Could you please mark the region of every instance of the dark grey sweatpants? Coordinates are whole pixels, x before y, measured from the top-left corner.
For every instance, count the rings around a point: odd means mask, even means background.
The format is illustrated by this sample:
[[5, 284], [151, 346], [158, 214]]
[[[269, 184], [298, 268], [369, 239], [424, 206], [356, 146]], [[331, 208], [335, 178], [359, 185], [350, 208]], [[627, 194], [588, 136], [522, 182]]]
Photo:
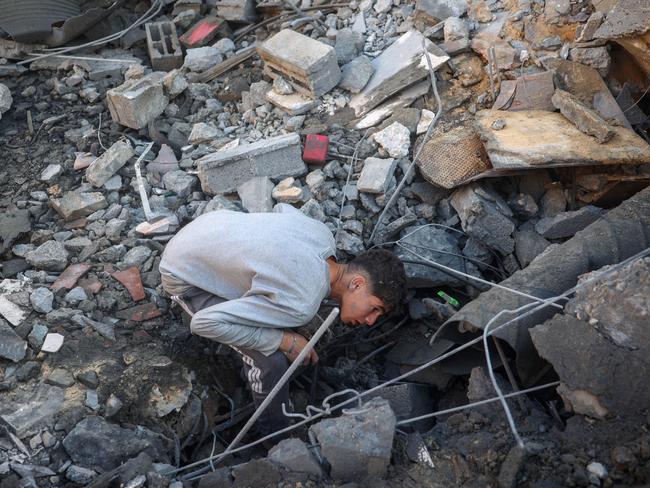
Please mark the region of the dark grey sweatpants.
[[[259, 407], [266, 397], [289, 367], [289, 362], [284, 353], [277, 351], [268, 356], [254, 350], [230, 346], [241, 356], [244, 366], [244, 371], [250, 387], [255, 406]], [[188, 312], [195, 313], [203, 309], [225, 301], [223, 298], [215, 296], [200, 289], [183, 283], [178, 282], [163, 275], [162, 284], [166, 292], [180, 300]], [[289, 411], [289, 388], [287, 382], [267, 407], [259, 419], [257, 425], [260, 438], [289, 426], [289, 419], [282, 413], [282, 406], [284, 402]]]

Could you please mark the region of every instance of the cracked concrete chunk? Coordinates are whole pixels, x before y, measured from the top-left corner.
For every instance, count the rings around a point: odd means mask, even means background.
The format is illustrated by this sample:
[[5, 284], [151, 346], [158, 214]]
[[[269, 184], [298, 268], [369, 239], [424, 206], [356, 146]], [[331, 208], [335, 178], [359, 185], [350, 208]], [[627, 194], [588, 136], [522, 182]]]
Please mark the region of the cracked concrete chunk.
[[342, 77], [339, 83], [340, 87], [354, 93], [359, 93], [367, 84], [374, 72], [374, 68], [371, 61], [365, 56], [359, 56], [343, 66], [342, 67]]
[[569, 93], [557, 88], [551, 99], [554, 106], [581, 131], [594, 137], [601, 144], [606, 142], [612, 138], [615, 133], [610, 127], [597, 113], [581, 103], [580, 101]]
[[64, 220], [69, 221], [75, 220], [82, 217], [90, 215], [96, 211], [107, 207], [108, 203], [102, 193], [96, 192], [77, 192], [71, 191], [66, 193], [59, 199], [52, 199], [51, 204], [54, 209]]
[[27, 347], [27, 342], [22, 339], [5, 320], [0, 319], [0, 357], [10, 360], [14, 362], [18, 362], [25, 358]]
[[233, 192], [242, 183], [255, 176], [267, 176], [271, 178], [285, 178], [289, 176], [299, 176], [306, 173], [307, 168], [302, 159], [299, 134], [291, 134], [264, 139], [248, 145], [243, 145], [230, 149], [209, 154], [197, 160], [198, 175], [203, 191], [211, 195]]
[[115, 424], [111, 424], [100, 417], [87, 417], [77, 424], [74, 428], [64, 439], [62, 443], [64, 448], [76, 464], [89, 468], [98, 467], [109, 472], [128, 459], [144, 451], [155, 458], [164, 459], [163, 450], [164, 445], [161, 436], [141, 426], [136, 429], [127, 429]]
[[603, 214], [603, 210], [597, 207], [591, 206], [586, 206], [578, 210], [560, 213], [552, 217], [542, 218], [535, 226], [535, 230], [545, 238], [550, 239], [564, 238], [573, 236], [577, 232], [583, 229], [600, 218]]
[[96, 188], [102, 187], [119, 169], [123, 167], [134, 154], [133, 147], [129, 141], [118, 141], [111, 146], [105, 153], [93, 161], [86, 170], [85, 175], [87, 180]]
[[163, 92], [162, 81], [150, 75], [143, 78], [128, 80], [120, 86], [107, 91], [106, 100], [113, 121], [121, 125], [135, 129], [140, 129], [146, 127], [148, 123], [154, 120], [163, 113], [168, 104], [168, 100]]
[[62, 271], [66, 268], [69, 259], [69, 255], [62, 243], [52, 240], [46, 242], [34, 250], [27, 253], [25, 258], [29, 264], [37, 268], [46, 270], [47, 271]]
[[454, 191], [450, 203], [459, 215], [463, 230], [469, 235], [479, 240], [487, 246], [505, 254], [511, 253], [514, 249], [514, 241], [511, 237], [515, 227], [511, 219], [512, 213], [504, 200], [495, 192], [487, 187], [474, 183]]
[[293, 472], [307, 473], [312, 474], [318, 477], [322, 476], [321, 468], [319, 464], [303, 441], [296, 438], [284, 439], [270, 450], [268, 456], [269, 460], [282, 466]]
[[39, 384], [36, 388], [31, 398], [28, 403], [21, 403], [5, 400], [0, 402], [0, 417], [20, 439], [37, 432], [43, 427], [54, 423], [54, 417], [62, 410], [65, 394], [61, 388], [44, 384]]
[[[601, 418], [609, 412], [624, 416], [648, 408], [650, 404], [650, 391], [647, 387], [647, 372], [650, 367], [650, 333], [647, 326], [650, 307], [650, 257], [636, 260], [612, 273], [612, 265], [581, 276], [579, 282], [590, 280], [565, 307], [566, 315], [558, 315], [531, 329], [532, 340], [540, 355], [551, 363], [564, 384], [557, 390], [577, 412]], [[608, 275], [597, 277], [600, 273], [607, 271]]]
[[385, 159], [370, 157], [365, 160], [357, 185], [357, 191], [369, 193], [385, 193], [392, 177], [397, 163], [395, 159], [391, 158]]
[[431, 64], [434, 70], [449, 60], [449, 56], [434, 44], [424, 37], [420, 32], [412, 30], [404, 34], [372, 61], [375, 72], [363, 90], [352, 98], [349, 106], [353, 108], [357, 117], [362, 116], [391, 96], [405, 88], [424, 78], [429, 74], [428, 65], [423, 53], [422, 43], [425, 44]]
[[323, 420], [314, 425], [310, 429], [317, 437], [322, 454], [330, 464], [332, 478], [346, 482], [374, 479], [384, 477], [390, 460], [396, 420], [395, 416], [387, 400], [376, 398], [366, 403], [359, 409], [360, 413], [349, 414], [336, 418]]
[[410, 130], [398, 122], [394, 122], [382, 130], [373, 134], [373, 138], [388, 154], [391, 158], [403, 158], [408, 156], [411, 143], [410, 138]]

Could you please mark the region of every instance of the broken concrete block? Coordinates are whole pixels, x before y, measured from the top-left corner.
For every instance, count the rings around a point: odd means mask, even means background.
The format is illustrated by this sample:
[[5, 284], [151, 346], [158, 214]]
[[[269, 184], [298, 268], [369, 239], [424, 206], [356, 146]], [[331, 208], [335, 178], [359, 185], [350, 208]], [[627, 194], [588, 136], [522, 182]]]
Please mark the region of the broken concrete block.
[[338, 86], [353, 93], [358, 93], [365, 87], [375, 71], [371, 61], [367, 57], [362, 55], [352, 60], [341, 68], [342, 72], [342, 76]]
[[[650, 162], [650, 146], [632, 131], [623, 127], [611, 127], [616, 134], [611, 140], [603, 144], [594, 144], [592, 138], [579, 130], [561, 114], [552, 112], [534, 110], [513, 112], [496, 110], [481, 110], [476, 115], [476, 127], [483, 141], [491, 162], [495, 168], [526, 168], [556, 166], [607, 164], [642, 164]], [[496, 119], [502, 119], [507, 124], [500, 130], [495, 130], [492, 125]]]
[[[458, 244], [458, 240], [444, 229], [432, 226], [421, 226], [408, 229], [408, 236], [401, 241], [404, 247], [398, 247], [394, 252], [400, 259], [414, 261], [420, 259], [408, 251], [409, 248], [419, 255], [446, 266], [464, 272], [464, 262]], [[417, 264], [405, 261], [404, 266], [409, 288], [424, 288], [447, 285], [452, 286], [459, 286], [462, 282], [450, 275], [430, 266]]]
[[[360, 33], [348, 28], [344, 28], [337, 31], [336, 36], [336, 42], [334, 47], [336, 52], [337, 60], [340, 65], [343, 65], [348, 63], [358, 56], [364, 45], [364, 36]], [[391, 5], [392, 7], [392, 0], [390, 0]]]
[[213, 47], [207, 46], [187, 50], [184, 62], [183, 67], [190, 71], [197, 72], [202, 72], [223, 61], [223, 57], [219, 50]]
[[408, 156], [411, 142], [410, 139], [410, 130], [398, 122], [393, 122], [391, 125], [380, 131], [372, 135], [373, 139], [393, 158], [403, 158]]
[[425, 77], [429, 74], [428, 65], [422, 47], [424, 41], [429, 59], [434, 70], [444, 63], [449, 60], [449, 56], [427, 39], [418, 31], [413, 30], [404, 34], [371, 62], [375, 72], [363, 90], [352, 98], [349, 107], [353, 108], [357, 117], [365, 114], [391, 96]]
[[27, 347], [27, 342], [21, 338], [5, 320], [0, 319], [0, 357], [16, 362], [20, 361], [25, 358]]
[[383, 159], [371, 157], [365, 160], [357, 185], [357, 191], [369, 193], [385, 193], [392, 177], [397, 163], [394, 158]]
[[219, 137], [220, 133], [219, 129], [212, 124], [204, 123], [205, 122], [201, 122], [194, 124], [187, 141], [191, 144], [196, 145], [204, 143], [209, 143], [213, 141]]
[[34, 250], [27, 253], [25, 258], [29, 264], [37, 268], [46, 270], [47, 271], [62, 271], [66, 268], [69, 259], [69, 255], [63, 244], [55, 240], [51, 240], [46, 242]]
[[334, 48], [311, 38], [288, 29], [284, 29], [264, 42], [258, 49], [258, 53], [265, 63], [264, 70], [272, 79], [282, 75], [298, 92], [314, 98], [321, 96], [337, 85], [341, 77], [341, 72], [338, 65]]
[[544, 237], [548, 239], [554, 239], [570, 237], [576, 233], [599, 219], [603, 215], [603, 210], [597, 207], [588, 205], [578, 210], [560, 213], [552, 217], [544, 218], [538, 221], [535, 226], [535, 230]]
[[71, 191], [66, 193], [59, 199], [53, 199], [49, 202], [56, 212], [67, 221], [71, 221], [91, 214], [100, 209], [106, 208], [108, 204], [103, 194], [96, 192], [88, 192], [80, 193]]
[[296, 185], [295, 177], [288, 177], [279, 182], [273, 189], [272, 196], [278, 203], [287, 203], [289, 204], [303, 201], [304, 191], [300, 186]]
[[514, 236], [515, 244], [515, 254], [521, 267], [524, 268], [530, 264], [537, 255], [541, 254], [551, 243], [534, 230], [530, 229], [515, 232]]
[[605, 143], [613, 137], [615, 133], [605, 121], [594, 111], [580, 102], [576, 97], [565, 91], [557, 89], [552, 97], [552, 102], [555, 107], [581, 131], [596, 138], [599, 143]]
[[266, 99], [280, 109], [293, 116], [305, 114], [317, 105], [317, 101], [300, 93], [294, 93], [286, 95], [279, 94], [273, 90], [269, 90], [266, 95]]
[[56, 353], [62, 347], [64, 339], [63, 335], [56, 333], [48, 333], [46, 336], [42, 346], [41, 347], [41, 352]]
[[254, 177], [237, 186], [237, 192], [242, 202], [242, 206], [250, 213], [263, 212], [272, 212], [273, 208], [273, 202], [272, 193], [274, 186], [273, 182], [267, 176]]
[[181, 67], [183, 63], [183, 56], [177, 33], [175, 23], [168, 21], [149, 23], [145, 24], [148, 51], [153, 69], [156, 71], [169, 71]]
[[609, 71], [611, 63], [611, 58], [608, 50], [606, 46], [599, 47], [576, 47], [569, 50], [569, 59], [572, 61], [589, 66], [597, 70], [602, 77], [606, 77]]
[[126, 141], [119, 141], [115, 143], [102, 155], [93, 161], [93, 163], [86, 169], [85, 176], [89, 183], [96, 187], [101, 187], [121, 168], [125, 165], [130, 158], [135, 154], [132, 145], [127, 139]]
[[314, 433], [320, 445], [321, 452], [331, 466], [331, 475], [333, 479], [346, 482], [367, 480], [384, 477], [390, 461], [396, 418], [387, 401], [380, 398], [375, 398], [366, 403], [360, 410], [361, 413], [345, 414], [339, 418], [325, 419], [312, 426], [309, 431]]
[[647, 408], [650, 404], [650, 391], [647, 387], [647, 375], [643, 373], [648, 371], [650, 352], [648, 348], [647, 317], [630, 314], [624, 309], [635, 300], [647, 300], [650, 292], [647, 279], [650, 269], [647, 258], [643, 264], [644, 274], [630, 273], [629, 266], [618, 272], [629, 273], [629, 277], [615, 278], [628, 284], [620, 291], [613, 283], [607, 284], [607, 302], [621, 318], [611, 325], [627, 334], [631, 332], [638, 335], [633, 348], [621, 347], [613, 342], [609, 334], [603, 334], [603, 327], [598, 321], [590, 322], [569, 315], [559, 315], [529, 330], [533, 341], [540, 355], [551, 363], [562, 381], [558, 391], [568, 407], [578, 413], [602, 419], [611, 412], [617, 415], [628, 415]]
[[271, 178], [284, 178], [290, 176], [299, 176], [306, 173], [307, 168], [301, 156], [300, 136], [294, 133], [257, 141], [251, 144], [241, 146], [207, 155], [197, 161], [198, 174], [203, 190], [209, 194], [229, 193], [235, 191], [240, 184], [255, 176], [267, 176]]
[[163, 112], [168, 105], [168, 101], [163, 92], [162, 83], [153, 76], [149, 76], [139, 79], [130, 79], [120, 86], [107, 91], [106, 100], [112, 118], [115, 122], [133, 129], [140, 129], [146, 126]]
[[5, 85], [0, 83], [0, 117], [12, 107], [13, 100], [10, 89]]
[[0, 403], [0, 416], [3, 422], [17, 437], [22, 438], [37, 433], [46, 425], [53, 423], [54, 417], [60, 413], [65, 397], [64, 390], [58, 387], [40, 383], [35, 388], [30, 399], [27, 403], [20, 403], [12, 401]]
[[219, 17], [228, 21], [243, 23], [254, 23], [257, 17], [256, 12], [256, 2], [253, 0], [218, 0], [216, 3], [217, 14]]
[[511, 237], [515, 227], [511, 219], [512, 213], [504, 200], [494, 191], [487, 187], [472, 183], [455, 191], [449, 201], [460, 217], [463, 230], [469, 235], [477, 239], [487, 246], [505, 254], [511, 253], [514, 249], [514, 241]]
[[188, 49], [204, 46], [207, 44], [219, 34], [222, 36], [226, 36], [230, 34], [230, 30], [226, 22], [222, 19], [212, 16], [206, 16], [201, 19], [179, 38], [180, 42]]
[[302, 440], [296, 438], [284, 439], [270, 450], [268, 456], [269, 460], [280, 465], [293, 472], [305, 473], [312, 474], [318, 477], [322, 475], [321, 467], [310, 451], [307, 446]]
[[[432, 400], [430, 393], [430, 389], [426, 386], [414, 383], [404, 383], [396, 385], [390, 385], [380, 389], [375, 393], [371, 394], [368, 398], [381, 398], [388, 401], [395, 415], [398, 420], [406, 419], [416, 417], [430, 412]], [[431, 427], [431, 419], [410, 424], [418, 430], [428, 430], [426, 427], [427, 423]]]

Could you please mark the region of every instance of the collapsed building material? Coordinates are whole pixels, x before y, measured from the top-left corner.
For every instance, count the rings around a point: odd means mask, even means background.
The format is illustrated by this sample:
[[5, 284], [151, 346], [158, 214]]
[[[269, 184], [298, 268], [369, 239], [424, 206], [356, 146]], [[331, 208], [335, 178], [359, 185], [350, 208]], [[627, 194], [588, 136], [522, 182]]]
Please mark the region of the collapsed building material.
[[[564, 293], [576, 284], [578, 276], [606, 265], [621, 262], [650, 246], [650, 188], [647, 188], [621, 204], [563, 244], [550, 247], [532, 261], [528, 267], [515, 273], [500, 284], [544, 299]], [[468, 339], [458, 331], [483, 329], [490, 320], [503, 310], [514, 310], [532, 301], [504, 290], [493, 288], [466, 305], [444, 324], [441, 336], [461, 344]], [[528, 329], [553, 315], [553, 307], [544, 308], [516, 321], [516, 323], [494, 333], [497, 337], [506, 341], [517, 352], [517, 366], [522, 380], [526, 384], [533, 380], [540, 370], [540, 361], [531, 340]], [[513, 318], [511, 314], [506, 314], [494, 322], [493, 329]]]
[[552, 98], [553, 105], [583, 133], [593, 136], [601, 144], [608, 141], [614, 136], [614, 132], [606, 122], [594, 111], [583, 104], [569, 93], [565, 91], [557, 89]]
[[308, 170], [301, 156], [300, 138], [298, 134], [293, 133], [283, 136], [279, 136], [207, 155], [197, 160], [198, 175], [203, 191], [209, 194], [229, 193], [235, 191], [240, 184], [255, 176], [267, 176], [271, 178], [281, 178], [303, 175]]
[[607, 14], [605, 19], [598, 29], [594, 32], [593, 39], [612, 40], [623, 47], [627, 52], [631, 54], [648, 76], [650, 76], [650, 53], [648, 47], [650, 43], [647, 34], [650, 29], [650, 13], [644, 0], [619, 0]]
[[450, 189], [470, 181], [474, 177], [491, 168], [485, 149], [476, 131], [469, 127], [459, 126], [445, 132], [434, 131], [431, 137], [426, 141], [417, 163], [418, 168], [424, 179], [437, 186]]
[[153, 69], [157, 71], [169, 71], [181, 67], [183, 63], [183, 55], [174, 23], [167, 21], [163, 22], [149, 23], [145, 25], [146, 31], [148, 52]]
[[256, 19], [256, 2], [253, 0], [220, 0], [216, 2], [216, 9], [219, 17], [228, 21], [243, 23], [253, 23]]
[[468, 5], [466, 0], [418, 0], [416, 4], [416, 15], [429, 23], [434, 24], [449, 17], [461, 17], [467, 10]]
[[337, 85], [341, 78], [341, 71], [338, 65], [334, 48], [311, 38], [288, 29], [284, 29], [266, 41], [256, 49], [264, 62], [265, 73], [272, 78], [283, 77], [299, 92], [311, 97], [318, 97], [326, 93]]
[[483, 141], [492, 165], [496, 169], [521, 169], [539, 167], [609, 164], [644, 164], [650, 162], [650, 145], [632, 131], [623, 127], [611, 127], [615, 134], [607, 143], [595, 145], [592, 138], [579, 130], [561, 114], [547, 111], [523, 111], [515, 112], [492, 110], [482, 110], [477, 113], [476, 126]]
[[317, 105], [317, 101], [311, 98], [298, 93], [293, 93], [286, 95], [276, 93], [274, 90], [269, 90], [266, 95], [267, 100], [277, 107], [286, 112], [292, 116], [305, 114]]
[[545, 72], [526, 75], [519, 77], [515, 80], [503, 80], [500, 85], [500, 89], [499, 94], [493, 105], [492, 109], [497, 110], [509, 110], [513, 111], [524, 110], [543, 110], [554, 111], [554, 107], [551, 101], [554, 91], [553, 73], [550, 70]]
[[350, 107], [353, 108], [357, 117], [364, 115], [389, 97], [429, 75], [429, 71], [427, 62], [423, 52], [423, 42], [428, 56], [434, 70], [449, 60], [449, 56], [434, 44], [423, 36], [419, 31], [411, 30], [400, 37], [395, 42], [372, 61], [374, 73], [362, 91], [355, 95], [350, 102]]
[[325, 419], [312, 426], [310, 430], [318, 439], [320, 450], [331, 467], [331, 475], [334, 479], [344, 481], [355, 481], [376, 479], [384, 477], [390, 461], [396, 418], [387, 400], [376, 398], [366, 403], [358, 412], [351, 413], [337, 418]]
[[106, 100], [113, 121], [133, 129], [140, 129], [146, 126], [163, 112], [169, 103], [163, 92], [162, 81], [151, 75], [143, 78], [128, 80], [120, 86], [107, 91]]
[[[557, 315], [530, 330], [533, 342], [542, 357], [550, 361], [563, 382], [557, 390], [570, 408], [578, 413], [600, 418], [608, 414], [623, 415], [635, 413], [650, 408], [650, 391], [647, 387], [647, 372], [650, 368], [650, 330], [648, 326], [648, 312], [650, 305], [650, 257], [634, 261], [619, 269], [588, 284], [577, 292], [575, 298], [568, 303], [566, 315]], [[599, 270], [582, 276], [579, 282], [589, 279], [598, 274], [610, 270], [613, 266], [607, 266]]]
[[423, 81], [412, 86], [402, 91], [394, 97], [371, 110], [354, 125], [354, 129], [366, 129], [376, 125], [393, 114], [396, 109], [407, 107], [412, 104], [415, 100], [429, 91], [431, 84], [427, 81]]
[[130, 141], [118, 141], [111, 146], [104, 154], [94, 160], [86, 170], [85, 176], [89, 183], [98, 188], [104, 185], [118, 170], [124, 166], [131, 157], [135, 154]]
[[381, 158], [370, 157], [365, 160], [363, 166], [360, 176], [357, 182], [357, 188], [359, 192], [374, 193], [385, 193], [390, 182], [397, 164], [396, 160], [392, 158], [383, 159]]
[[545, 59], [543, 65], [555, 73], [555, 79], [557, 87], [570, 93], [587, 106], [593, 106], [595, 111], [605, 120], [614, 119], [627, 128], [631, 129], [629, 122], [614, 98], [605, 82], [595, 68], [578, 63], [560, 59]]

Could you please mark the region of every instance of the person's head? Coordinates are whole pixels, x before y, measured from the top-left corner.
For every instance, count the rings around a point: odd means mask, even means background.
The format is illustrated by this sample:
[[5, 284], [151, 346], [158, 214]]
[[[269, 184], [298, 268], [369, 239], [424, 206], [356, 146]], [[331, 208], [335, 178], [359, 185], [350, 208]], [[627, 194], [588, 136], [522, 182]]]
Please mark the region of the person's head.
[[354, 258], [348, 265], [343, 280], [348, 283], [341, 296], [340, 305], [340, 314], [343, 322], [354, 325], [366, 324], [373, 325], [378, 318], [385, 313], [389, 313], [399, 306], [404, 296], [406, 289], [406, 277], [403, 263], [391, 252], [381, 249], [373, 249]]

